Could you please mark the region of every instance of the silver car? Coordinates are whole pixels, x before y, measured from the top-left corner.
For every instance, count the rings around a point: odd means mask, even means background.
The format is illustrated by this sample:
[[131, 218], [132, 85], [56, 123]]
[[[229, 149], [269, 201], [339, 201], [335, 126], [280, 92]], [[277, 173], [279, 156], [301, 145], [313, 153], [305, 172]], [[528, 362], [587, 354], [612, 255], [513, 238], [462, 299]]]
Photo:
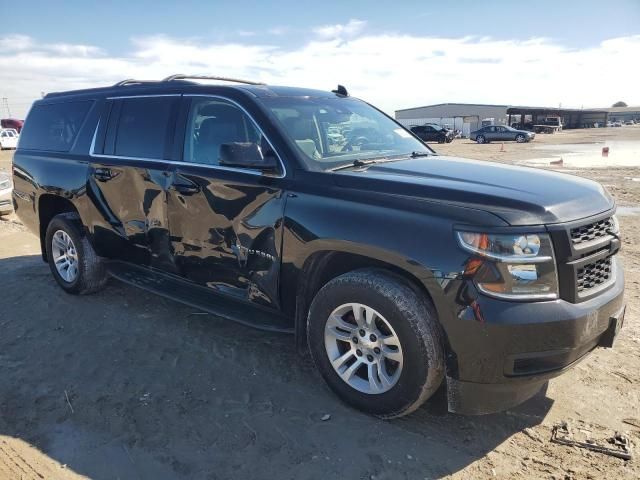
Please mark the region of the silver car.
[[4, 172], [0, 172], [0, 215], [10, 214], [13, 210], [11, 194], [12, 190], [11, 178], [9, 174]]
[[529, 142], [535, 138], [535, 133], [524, 130], [517, 130], [511, 127], [498, 125], [489, 125], [471, 133], [469, 138], [479, 143], [488, 143], [492, 141], [515, 141], [519, 143]]

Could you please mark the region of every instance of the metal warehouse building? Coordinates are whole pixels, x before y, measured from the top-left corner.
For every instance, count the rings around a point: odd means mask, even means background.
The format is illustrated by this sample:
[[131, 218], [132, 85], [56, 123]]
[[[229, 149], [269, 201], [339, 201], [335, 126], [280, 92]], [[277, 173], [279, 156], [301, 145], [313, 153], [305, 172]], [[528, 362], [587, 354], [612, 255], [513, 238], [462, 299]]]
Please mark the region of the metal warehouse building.
[[446, 125], [450, 128], [462, 131], [464, 136], [468, 136], [470, 132], [480, 127], [483, 119], [493, 119], [493, 124], [507, 124], [507, 113], [508, 105], [463, 104], [459, 103], [444, 103], [434, 105], [398, 110], [395, 113], [395, 118], [402, 124], [406, 126], [422, 125], [426, 123], [436, 123], [442, 125]]
[[399, 110], [395, 112], [395, 119], [406, 126], [422, 125], [426, 123], [435, 123], [462, 131], [463, 136], [468, 136], [470, 132], [480, 128], [483, 120], [495, 125], [511, 125], [515, 123], [520, 123], [536, 125], [544, 123], [544, 118], [548, 116], [560, 116], [565, 129], [591, 127], [597, 124], [601, 126], [606, 124], [612, 109], [576, 109], [477, 104], [445, 103], [427, 106]]
[[637, 122], [640, 121], [640, 106], [636, 106], [634, 107], [613, 107], [606, 109], [609, 114], [609, 121], [623, 121], [633, 120]]

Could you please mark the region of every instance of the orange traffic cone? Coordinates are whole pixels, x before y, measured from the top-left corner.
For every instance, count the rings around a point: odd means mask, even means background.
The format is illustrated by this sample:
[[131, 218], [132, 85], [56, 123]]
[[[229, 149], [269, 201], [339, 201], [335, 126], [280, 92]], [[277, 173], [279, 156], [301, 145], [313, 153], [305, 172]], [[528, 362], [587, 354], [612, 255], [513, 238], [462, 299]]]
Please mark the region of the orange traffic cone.
[[500, 152], [504, 152], [505, 151], [504, 148], [504, 142], [502, 142]]

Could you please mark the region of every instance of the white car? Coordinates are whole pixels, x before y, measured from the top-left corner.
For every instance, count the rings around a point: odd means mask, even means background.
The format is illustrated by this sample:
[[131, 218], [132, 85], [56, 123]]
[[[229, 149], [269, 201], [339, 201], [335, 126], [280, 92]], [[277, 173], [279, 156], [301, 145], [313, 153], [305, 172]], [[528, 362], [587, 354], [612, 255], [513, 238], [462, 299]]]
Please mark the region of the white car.
[[10, 175], [4, 172], [0, 172], [0, 215], [10, 214], [13, 210], [12, 200], [11, 196], [12, 190], [12, 184]]
[[14, 129], [4, 129], [0, 131], [0, 149], [4, 150], [5, 149], [16, 149], [18, 141], [18, 135]]

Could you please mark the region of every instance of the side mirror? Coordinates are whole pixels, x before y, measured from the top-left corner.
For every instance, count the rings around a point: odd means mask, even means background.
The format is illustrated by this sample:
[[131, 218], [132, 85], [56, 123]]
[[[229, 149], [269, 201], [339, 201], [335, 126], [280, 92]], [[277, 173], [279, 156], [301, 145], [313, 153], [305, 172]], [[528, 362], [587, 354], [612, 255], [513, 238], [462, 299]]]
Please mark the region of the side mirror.
[[266, 172], [275, 172], [278, 168], [278, 162], [274, 154], [270, 151], [265, 156], [257, 143], [246, 142], [234, 142], [220, 145], [220, 157], [219, 164], [222, 166], [237, 168], [256, 169]]

